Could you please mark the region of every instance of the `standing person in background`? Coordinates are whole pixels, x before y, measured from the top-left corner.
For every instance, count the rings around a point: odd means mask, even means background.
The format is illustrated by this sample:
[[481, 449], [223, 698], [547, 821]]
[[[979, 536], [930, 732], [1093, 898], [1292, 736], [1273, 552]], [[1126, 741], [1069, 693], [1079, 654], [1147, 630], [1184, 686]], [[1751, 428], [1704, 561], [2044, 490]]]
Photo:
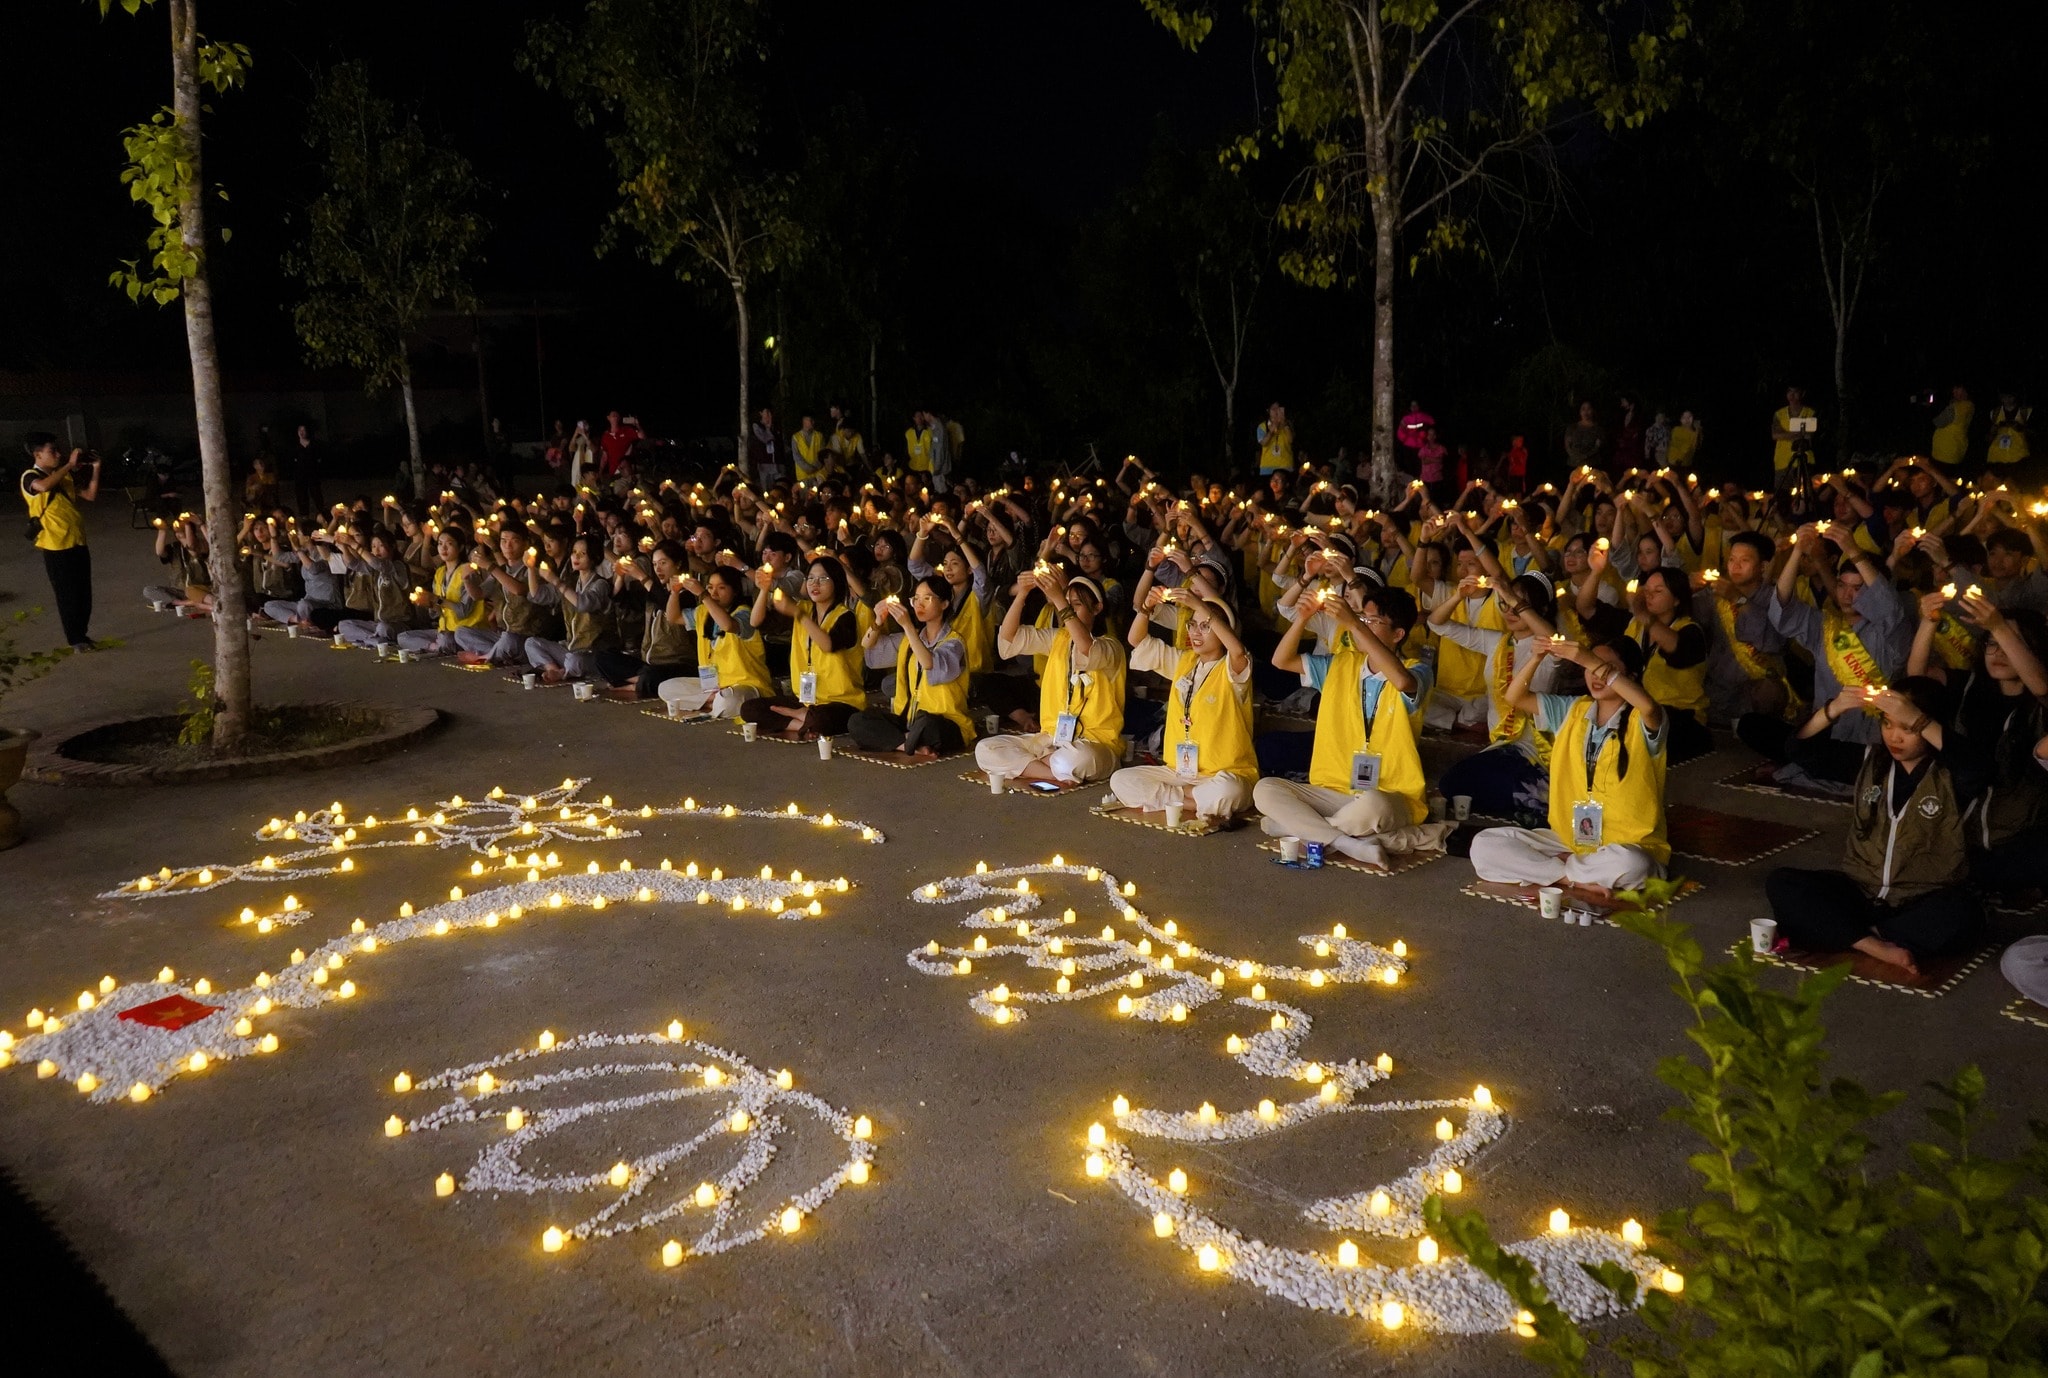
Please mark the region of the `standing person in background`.
[[1964, 386], [1956, 383], [1952, 388], [1948, 405], [1934, 417], [1930, 451], [1931, 457], [1938, 463], [1951, 466], [1960, 466], [1968, 450], [1971, 425], [1974, 419], [1975, 405]]
[[1794, 431], [1791, 423], [1795, 420], [1813, 420], [1816, 414], [1805, 402], [1802, 388], [1793, 386], [1786, 389], [1786, 405], [1774, 413], [1771, 434], [1774, 441], [1773, 462], [1773, 487], [1781, 491], [1790, 486], [1793, 478], [1795, 450], [1803, 446], [1810, 447], [1810, 441], [1803, 439], [1810, 431]]
[[750, 429], [748, 452], [748, 468], [752, 476], [764, 491], [778, 480], [780, 475], [780, 438], [776, 430], [772, 409], [763, 407]]
[[[603, 477], [608, 479], [619, 467], [641, 434], [637, 427], [625, 422], [620, 412], [615, 409], [607, 413], [608, 429], [598, 438], [603, 454], [601, 469]], [[583, 431], [583, 424], [579, 422], [579, 432]], [[584, 478], [589, 477], [586, 468]], [[580, 484], [581, 480], [571, 480]]]
[[932, 487], [935, 493], [947, 492], [955, 460], [952, 448], [952, 424], [940, 414], [926, 412], [925, 422], [930, 435], [930, 451], [933, 482]]
[[1257, 428], [1256, 435], [1259, 446], [1259, 471], [1262, 476], [1274, 473], [1291, 473], [1294, 461], [1294, 435], [1282, 405], [1276, 402], [1269, 406], [1267, 420]]
[[1617, 476], [1645, 466], [1645, 432], [1638, 414], [1637, 405], [1632, 397], [1625, 395], [1619, 399], [1620, 420], [1612, 436], [1613, 471]]
[[1502, 464], [1504, 482], [1502, 486], [1505, 492], [1517, 495], [1527, 492], [1529, 455], [1524, 435], [1516, 435], [1511, 438], [1511, 444], [1504, 454]]
[[581, 489], [586, 476], [596, 473], [596, 451], [590, 436], [587, 420], [579, 420], [567, 447], [569, 463], [569, 481], [572, 487]]
[[1673, 431], [1667, 414], [1661, 410], [1654, 413], [1652, 424], [1644, 431], [1644, 454], [1648, 467], [1654, 471], [1670, 466], [1668, 457]]
[[1989, 442], [1987, 450], [1987, 464], [2005, 470], [2025, 463], [2031, 455], [2028, 431], [2032, 408], [2018, 404], [2013, 393], [2000, 393], [1998, 407], [1989, 416]]
[[909, 471], [919, 483], [928, 482], [933, 472], [933, 450], [934, 440], [929, 413], [918, 409], [912, 413], [911, 424], [905, 431], [906, 463]]
[[[100, 458], [76, 447], [64, 458], [55, 435], [36, 431], [24, 440], [33, 465], [21, 475], [19, 487], [28, 508], [34, 546], [41, 552], [66, 642], [74, 651], [96, 649], [88, 633], [92, 606], [91, 561], [79, 501], [96, 501], [100, 475]], [[73, 477], [79, 468], [89, 468], [89, 477], [82, 492]]]
[[1418, 452], [1424, 444], [1427, 431], [1436, 425], [1436, 417], [1424, 411], [1419, 401], [1411, 401], [1407, 412], [1399, 421], [1396, 432], [1396, 440], [1412, 454]]
[[834, 425], [827, 443], [830, 450], [839, 457], [842, 465], [848, 472], [854, 472], [859, 464], [865, 461], [866, 455], [864, 440], [850, 413], [836, 404], [829, 407], [828, 415]]
[[789, 438], [795, 479], [799, 484], [816, 485], [824, 477], [826, 466], [826, 447], [824, 435], [816, 429], [813, 416], [806, 412], [801, 418], [799, 430]]
[[291, 456], [291, 470], [294, 481], [299, 515], [303, 517], [317, 517], [325, 508], [321, 469], [323, 456], [314, 439], [309, 425], [301, 424], [297, 428]]
[[1568, 466], [1571, 470], [1590, 469], [1604, 472], [1607, 466], [1608, 438], [1606, 430], [1598, 421], [1594, 405], [1589, 401], [1579, 404], [1577, 420], [1565, 429], [1563, 443]]
[[1416, 455], [1420, 469], [1419, 476], [1427, 488], [1432, 502], [1442, 505], [1450, 495], [1446, 471], [1447, 448], [1441, 442], [1434, 427], [1427, 428]]
[[1701, 437], [1701, 426], [1694, 412], [1689, 409], [1682, 411], [1676, 424], [1671, 429], [1663, 462], [1665, 466], [1681, 472], [1694, 467]]

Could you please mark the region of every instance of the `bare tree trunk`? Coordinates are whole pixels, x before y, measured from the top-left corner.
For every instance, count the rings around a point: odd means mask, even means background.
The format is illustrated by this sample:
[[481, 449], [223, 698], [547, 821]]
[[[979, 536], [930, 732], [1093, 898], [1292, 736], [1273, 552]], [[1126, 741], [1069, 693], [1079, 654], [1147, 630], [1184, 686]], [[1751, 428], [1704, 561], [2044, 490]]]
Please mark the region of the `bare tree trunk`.
[[1373, 409], [1370, 451], [1376, 472], [1393, 471], [1395, 415], [1394, 390], [1394, 291], [1396, 250], [1395, 239], [1400, 210], [1389, 195], [1374, 197], [1375, 247], [1373, 277], [1373, 349], [1371, 371]]
[[212, 746], [224, 755], [240, 751], [250, 726], [252, 696], [246, 601], [238, 552], [238, 529], [226, 433], [206, 250], [196, 0], [171, 0], [171, 30], [174, 83], [174, 114], [191, 166], [178, 205], [182, 246], [198, 267], [182, 284], [202, 474], [205, 520], [216, 609], [214, 632], [214, 691], [220, 702], [214, 721]]
[[[878, 336], [871, 334], [870, 344], [868, 374], [870, 401], [870, 408], [868, 424], [868, 433], [871, 438], [879, 437], [878, 386]], [[870, 444], [875, 443], [874, 439], [870, 439]]]
[[425, 499], [428, 495], [427, 475], [423, 459], [421, 439], [416, 409], [414, 389], [409, 357], [401, 355], [400, 387], [407, 432], [415, 498]]
[[1846, 369], [1846, 344], [1849, 321], [1838, 313], [1835, 317], [1835, 335], [1833, 361], [1833, 372], [1837, 405], [1835, 445], [1838, 468], [1846, 467], [1851, 453], [1849, 431], [1850, 405], [1850, 393]]
[[735, 279], [732, 284], [736, 307], [736, 336], [738, 367], [738, 414], [736, 464], [740, 472], [750, 478], [757, 478], [748, 467], [750, 425], [749, 408], [749, 334], [750, 324], [744, 283]]
[[1235, 431], [1235, 386], [1234, 381], [1224, 387], [1224, 437], [1222, 449], [1222, 459], [1226, 473], [1231, 462]]

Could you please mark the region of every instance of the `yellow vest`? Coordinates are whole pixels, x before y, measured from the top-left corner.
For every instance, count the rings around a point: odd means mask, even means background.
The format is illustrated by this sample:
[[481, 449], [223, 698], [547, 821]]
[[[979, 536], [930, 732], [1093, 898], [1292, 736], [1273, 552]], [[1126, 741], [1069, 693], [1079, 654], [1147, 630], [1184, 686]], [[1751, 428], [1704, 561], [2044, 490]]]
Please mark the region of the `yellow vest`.
[[450, 603], [459, 603], [461, 594], [460, 584], [463, 573], [470, 567], [465, 564], [450, 566], [443, 564], [436, 567], [432, 580], [432, 591], [437, 599], [447, 599], [446, 603], [438, 602], [438, 630], [446, 632], [462, 628], [473, 628], [483, 625], [489, 616], [490, 610], [488, 604], [479, 598], [468, 612], [464, 613]]
[[[977, 735], [967, 709], [968, 675], [964, 673], [949, 683], [939, 684], [929, 681], [921, 664], [912, 653], [908, 638], [920, 634], [914, 630], [904, 633], [898, 651], [893, 706], [894, 713], [907, 717], [912, 708], [949, 719], [959, 727], [964, 742], [973, 742]], [[940, 644], [949, 637], [959, 638], [949, 625], [940, 639]]]
[[796, 478], [805, 481], [814, 481], [823, 473], [823, 467], [820, 458], [825, 440], [823, 433], [815, 430], [808, 433], [800, 430], [791, 437], [790, 445], [795, 461]]
[[1120, 645], [1110, 638], [1097, 637], [1113, 651], [1114, 664], [1109, 670], [1085, 672], [1090, 682], [1080, 684], [1071, 668], [1073, 641], [1064, 628], [1056, 633], [1041, 681], [1040, 730], [1050, 732], [1062, 713], [1075, 712], [1080, 719], [1076, 737], [1120, 751], [1125, 694], [1126, 662]]
[[1426, 786], [1418, 751], [1414, 721], [1403, 696], [1388, 682], [1377, 699], [1374, 719], [1368, 732], [1359, 686], [1366, 659], [1343, 633], [1325, 678], [1317, 720], [1309, 778], [1311, 785], [1351, 794], [1353, 757], [1363, 749], [1380, 755], [1379, 790], [1408, 800], [1411, 824], [1427, 819]]
[[1961, 463], [1968, 447], [1969, 431], [1975, 409], [1974, 403], [1969, 401], [1957, 401], [1952, 403], [1954, 418], [1952, 422], [1935, 430], [1931, 444], [1931, 457], [1938, 463], [1953, 465]]
[[75, 481], [68, 473], [45, 492], [37, 493], [28, 488], [29, 480], [49, 477], [37, 466], [32, 466], [22, 474], [21, 490], [27, 504], [29, 516], [42, 522], [34, 543], [35, 549], [62, 550], [84, 545], [86, 541], [82, 513], [77, 505]]
[[931, 473], [932, 469], [931, 457], [932, 439], [930, 431], [925, 429], [907, 429], [905, 433], [908, 467], [913, 472]]
[[1173, 686], [1168, 700], [1163, 757], [1170, 769], [1176, 763], [1178, 745], [1191, 739], [1198, 748], [1198, 771], [1204, 775], [1228, 772], [1243, 779], [1255, 780], [1260, 773], [1252, 738], [1252, 707], [1250, 682], [1240, 686], [1229, 680], [1227, 657], [1219, 659], [1194, 694], [1191, 706], [1185, 700], [1183, 690], [1200, 661], [1192, 650], [1182, 654], [1173, 673]]
[[[1776, 440], [1773, 455], [1774, 470], [1786, 469], [1792, 462], [1794, 441], [1789, 440]], [[1781, 406], [1774, 415], [1776, 429], [1787, 431], [1792, 415], [1789, 409]], [[1811, 407], [1802, 406], [1797, 415], [1802, 418], [1811, 418], [1816, 414]]]
[[[1707, 664], [1705, 660], [1690, 668], [1675, 669], [1668, 665], [1659, 649], [1650, 643], [1647, 648], [1646, 666], [1642, 678], [1643, 687], [1660, 706], [1685, 710], [1703, 718], [1710, 702], [1705, 685]], [[1640, 645], [1645, 645], [1646, 627], [1640, 619], [1633, 619], [1625, 634]], [[1691, 617], [1680, 615], [1671, 624], [1673, 630], [1696, 625]]]
[[716, 624], [709, 614], [701, 607], [696, 610], [696, 630], [699, 667], [712, 666], [717, 670], [719, 688], [752, 687], [765, 696], [774, 696], [775, 686], [767, 666], [764, 642], [759, 630], [751, 630], [744, 636], [737, 631], [721, 634], [714, 644], [709, 633]]
[[1674, 470], [1686, 469], [1696, 449], [1700, 432], [1681, 425], [1673, 425], [1665, 463]]
[[[831, 652], [819, 650], [810, 635], [799, 628], [792, 633], [791, 678], [793, 687], [801, 675], [812, 672], [817, 676], [816, 699], [817, 704], [842, 703], [860, 709], [866, 706], [863, 653], [858, 641], [847, 651]], [[857, 629], [860, 621], [843, 602], [835, 605], [820, 622], [820, 629], [828, 636], [834, 625], [846, 616], [854, 615]]]
[[967, 671], [969, 675], [987, 672], [993, 666], [994, 656], [993, 651], [994, 631], [981, 600], [970, 584], [950, 620], [949, 626], [961, 639], [967, 650]]
[[1586, 789], [1585, 745], [1590, 728], [1593, 700], [1583, 696], [1573, 704], [1555, 737], [1550, 769], [1549, 820], [1552, 831], [1577, 853], [1584, 854], [1596, 849], [1575, 843], [1572, 828], [1573, 805], [1589, 799], [1602, 805], [1602, 845], [1631, 845], [1640, 847], [1661, 865], [1669, 861], [1670, 848], [1665, 836], [1664, 795], [1666, 764], [1662, 754], [1652, 754], [1640, 715], [1631, 710], [1626, 730], [1630, 757], [1627, 778], [1619, 775], [1622, 733], [1610, 737], [1601, 747], [1590, 792]]
[[1269, 430], [1260, 450], [1260, 473], [1265, 473], [1291, 469], [1293, 465], [1292, 427], [1283, 426], [1275, 430]]
[[2030, 456], [2030, 445], [2025, 428], [2032, 408], [2020, 407], [2011, 411], [2001, 408], [1991, 416], [1991, 433], [1986, 460], [1993, 464], [2008, 464], [2020, 462]]
[[[1458, 644], [1450, 638], [1442, 637], [1439, 643], [1437, 670], [1437, 689], [1461, 699], [1471, 699], [1483, 693], [1486, 687], [1485, 655]], [[1495, 597], [1488, 596], [1483, 602], [1476, 621], [1469, 620], [1464, 599], [1456, 599], [1449, 621], [1484, 629], [1506, 631]]]

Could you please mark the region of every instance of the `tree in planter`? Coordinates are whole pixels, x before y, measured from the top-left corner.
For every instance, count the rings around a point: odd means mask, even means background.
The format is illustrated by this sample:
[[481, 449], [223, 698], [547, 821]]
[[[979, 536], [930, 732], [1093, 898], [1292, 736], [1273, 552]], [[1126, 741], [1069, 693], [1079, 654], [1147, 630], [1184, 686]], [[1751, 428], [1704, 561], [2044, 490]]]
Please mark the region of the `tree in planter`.
[[[201, 143], [202, 88], [221, 94], [243, 83], [252, 60], [246, 46], [210, 41], [199, 34], [195, 0], [168, 0], [174, 101], [145, 123], [127, 129], [123, 141], [130, 161], [121, 176], [133, 199], [148, 209], [156, 226], [148, 238], [149, 266], [130, 261], [111, 278], [135, 302], [184, 303], [192, 375], [210, 568], [216, 600], [214, 665], [221, 706], [212, 726], [215, 751], [232, 755], [240, 750], [249, 728], [252, 694], [245, 600], [238, 556], [238, 504], [233, 489], [213, 320]], [[102, 18], [117, 4], [131, 16], [158, 0], [96, 0]]]
[[581, 125], [605, 127], [605, 142], [620, 180], [620, 199], [599, 241], [600, 253], [614, 247], [620, 229], [635, 233], [649, 262], [673, 265], [683, 281], [720, 280], [731, 292], [735, 311], [738, 388], [736, 460], [745, 461], [751, 424], [749, 294], [765, 277], [798, 258], [805, 238], [793, 208], [792, 180], [762, 157], [766, 20], [762, 0], [586, 0], [579, 23], [550, 18], [532, 25], [520, 63], [543, 88], [561, 92]]
[[[1944, 1141], [1912, 1144], [1908, 1168], [1886, 1176], [1870, 1165], [1869, 1124], [1901, 1100], [1899, 1093], [1872, 1094], [1847, 1079], [1826, 1080], [1822, 1003], [1849, 973], [1846, 965], [1803, 978], [1789, 995], [1762, 986], [1750, 955], [1709, 969], [1687, 925], [1640, 914], [1622, 922], [1660, 944], [1695, 1021], [1688, 1034], [1704, 1058], [1666, 1058], [1657, 1075], [1682, 1098], [1673, 1115], [1702, 1141], [1689, 1162], [1705, 1190], [1695, 1203], [1664, 1218], [1658, 1247], [1681, 1271], [1681, 1294], [1653, 1289], [1640, 1299], [1647, 1333], [1628, 1330], [1591, 1339], [1550, 1302], [1528, 1262], [1498, 1249], [1478, 1214], [1452, 1215], [1438, 1196], [1425, 1202], [1425, 1217], [1532, 1315], [1533, 1356], [1562, 1376], [1595, 1372], [1604, 1350], [1637, 1378], [1691, 1378], [1695, 1375], [1940, 1375], [1944, 1378], [2040, 1378], [2048, 1362], [2048, 1124], [2031, 1122], [2032, 1145], [2010, 1161], [1987, 1157], [1973, 1147], [1986, 1080], [1974, 1066], [1930, 1087], [1941, 1101], [1928, 1114]], [[1634, 1275], [1612, 1263], [1588, 1271], [1628, 1305], [1637, 1301]]]
[[428, 490], [408, 347], [437, 305], [472, 311], [475, 303], [466, 279], [487, 226], [472, 208], [482, 186], [461, 154], [432, 145], [415, 116], [400, 114], [371, 90], [366, 65], [351, 61], [334, 67], [321, 81], [310, 112], [307, 142], [323, 159], [326, 187], [306, 210], [307, 236], [302, 247], [285, 258], [285, 270], [307, 284], [308, 296], [294, 309], [294, 325], [314, 364], [357, 367], [373, 393], [396, 383], [401, 394], [415, 495], [424, 498]]
[[[1278, 88], [1267, 128], [1239, 140], [1225, 157], [1240, 168], [1269, 147], [1301, 146], [1308, 158], [1279, 206], [1278, 221], [1301, 238], [1281, 259], [1282, 271], [1310, 285], [1333, 287], [1358, 281], [1357, 258], [1367, 259], [1373, 299], [1372, 458], [1381, 471], [1394, 462], [1395, 271], [1405, 244], [1411, 273], [1425, 257], [1486, 248], [1481, 215], [1490, 209], [1523, 215], [1558, 178], [1553, 153], [1559, 142], [1589, 125], [1609, 132], [1639, 125], [1676, 98], [1669, 54], [1690, 30], [1685, 0], [1662, 0], [1633, 13], [1662, 16], [1632, 31], [1614, 27], [1615, 5], [1601, 0], [1243, 0]], [[1214, 26], [1213, 6], [1203, 0], [1139, 0], [1150, 14], [1190, 49], [1204, 41]]]

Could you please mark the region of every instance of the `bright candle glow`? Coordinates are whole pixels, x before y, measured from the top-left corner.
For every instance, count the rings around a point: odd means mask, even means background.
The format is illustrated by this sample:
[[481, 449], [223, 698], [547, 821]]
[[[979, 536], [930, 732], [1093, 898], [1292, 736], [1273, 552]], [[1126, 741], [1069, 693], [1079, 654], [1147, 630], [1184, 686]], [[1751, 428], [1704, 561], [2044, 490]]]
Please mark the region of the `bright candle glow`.
[[1357, 1245], [1352, 1241], [1347, 1239], [1339, 1243], [1337, 1251], [1337, 1259], [1339, 1266], [1349, 1268], [1358, 1266], [1359, 1252]]
[[1560, 1235], [1568, 1233], [1571, 1227], [1570, 1215], [1563, 1208], [1556, 1208], [1549, 1215], [1549, 1228], [1551, 1233]]
[[1623, 1222], [1621, 1229], [1621, 1234], [1625, 1243], [1639, 1247], [1644, 1243], [1644, 1230], [1642, 1225], [1632, 1218]]

